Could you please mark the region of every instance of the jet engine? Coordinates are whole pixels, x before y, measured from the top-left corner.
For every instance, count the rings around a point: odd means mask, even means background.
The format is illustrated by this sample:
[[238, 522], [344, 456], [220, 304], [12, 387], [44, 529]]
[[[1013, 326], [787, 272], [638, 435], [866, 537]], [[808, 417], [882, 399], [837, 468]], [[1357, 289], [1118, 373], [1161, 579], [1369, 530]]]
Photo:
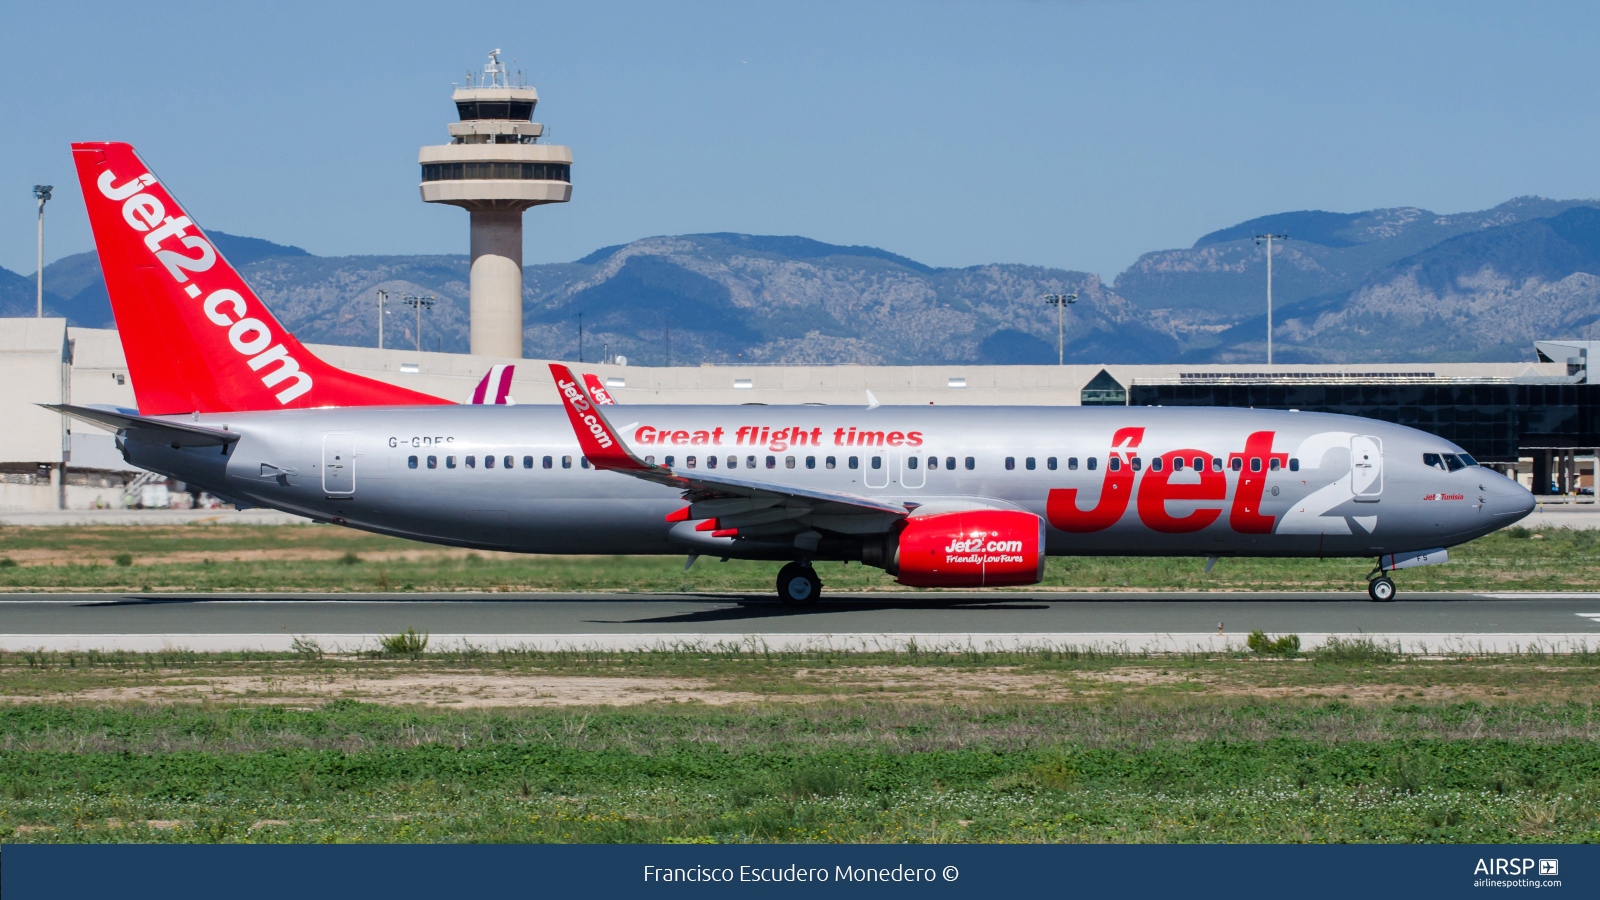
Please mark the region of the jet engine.
[[863, 563], [883, 568], [903, 585], [920, 587], [986, 587], [1036, 584], [1043, 579], [1045, 560], [1044, 520], [1030, 513], [1004, 510], [969, 510], [908, 518], [900, 531], [863, 545]]

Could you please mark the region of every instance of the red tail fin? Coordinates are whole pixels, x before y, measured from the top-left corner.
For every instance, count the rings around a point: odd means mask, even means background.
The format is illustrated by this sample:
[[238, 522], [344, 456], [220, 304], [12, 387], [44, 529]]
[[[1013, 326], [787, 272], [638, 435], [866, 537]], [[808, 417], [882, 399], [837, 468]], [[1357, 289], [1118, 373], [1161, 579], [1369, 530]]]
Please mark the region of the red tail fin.
[[345, 372], [313, 356], [275, 318], [126, 143], [74, 143], [74, 158], [140, 412], [149, 415], [335, 406], [434, 405], [449, 401]]

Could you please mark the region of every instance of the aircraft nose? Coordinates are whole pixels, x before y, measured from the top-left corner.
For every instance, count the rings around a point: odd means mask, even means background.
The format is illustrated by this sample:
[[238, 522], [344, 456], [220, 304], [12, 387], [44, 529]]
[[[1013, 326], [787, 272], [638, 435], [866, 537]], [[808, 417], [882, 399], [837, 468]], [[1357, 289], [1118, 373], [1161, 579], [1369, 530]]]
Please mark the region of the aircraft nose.
[[1536, 505], [1535, 496], [1515, 480], [1485, 468], [1481, 472], [1480, 488], [1489, 512], [1502, 527], [1520, 520], [1533, 511]]

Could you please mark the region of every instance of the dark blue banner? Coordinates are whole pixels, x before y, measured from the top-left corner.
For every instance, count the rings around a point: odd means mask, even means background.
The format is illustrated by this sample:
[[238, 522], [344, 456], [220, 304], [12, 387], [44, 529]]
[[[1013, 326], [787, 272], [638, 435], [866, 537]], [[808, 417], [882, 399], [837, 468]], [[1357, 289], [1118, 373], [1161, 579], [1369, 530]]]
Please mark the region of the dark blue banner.
[[8, 900], [81, 896], [163, 899], [211, 894], [237, 900], [383, 897], [388, 898], [479, 896], [673, 897], [998, 896], [1161, 898], [1295, 897], [1369, 900], [1380, 898], [1527, 896], [1529, 892], [1556, 891], [1555, 896], [1593, 897], [1600, 893], [1600, 847], [1591, 845], [1423, 846], [1103, 846], [886, 845], [624, 846], [566, 845], [510, 846], [124, 845], [9, 845], [0, 850], [0, 890]]

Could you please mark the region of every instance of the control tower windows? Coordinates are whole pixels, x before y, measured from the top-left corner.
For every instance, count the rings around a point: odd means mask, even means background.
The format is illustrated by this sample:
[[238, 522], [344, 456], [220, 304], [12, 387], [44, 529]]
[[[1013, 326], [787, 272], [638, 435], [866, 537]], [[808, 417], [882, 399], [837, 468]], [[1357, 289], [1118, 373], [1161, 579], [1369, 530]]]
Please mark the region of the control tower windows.
[[466, 162], [462, 163], [434, 163], [421, 165], [423, 182], [466, 180], [544, 180], [570, 183], [570, 164], [553, 163], [483, 162]]
[[530, 121], [535, 107], [535, 101], [517, 100], [473, 100], [456, 102], [461, 121], [484, 120], [484, 119]]

